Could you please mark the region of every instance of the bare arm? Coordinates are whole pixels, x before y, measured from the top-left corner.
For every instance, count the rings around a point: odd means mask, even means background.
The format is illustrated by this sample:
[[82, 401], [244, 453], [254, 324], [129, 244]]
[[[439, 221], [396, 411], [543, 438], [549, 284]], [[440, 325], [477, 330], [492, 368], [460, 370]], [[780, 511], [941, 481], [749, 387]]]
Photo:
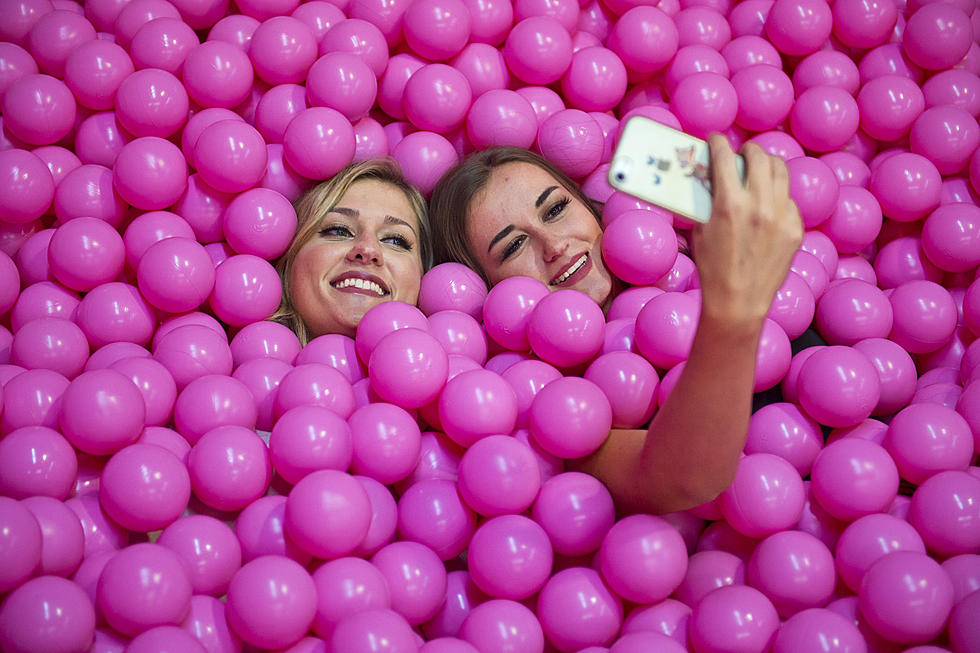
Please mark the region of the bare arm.
[[731, 483], [744, 444], [750, 415], [756, 351], [764, 319], [776, 291], [782, 283], [803, 234], [798, 210], [788, 195], [788, 173], [784, 163], [750, 144], [743, 151], [747, 165], [746, 187], [742, 187], [734, 170], [733, 153], [724, 138], [716, 135], [709, 141], [713, 160], [715, 198], [711, 221], [694, 229], [692, 240], [702, 291], [701, 316], [689, 358], [675, 388], [646, 431], [613, 431], [598, 452], [577, 462], [575, 466], [603, 480], [622, 510], [662, 513], [691, 508], [714, 498]]

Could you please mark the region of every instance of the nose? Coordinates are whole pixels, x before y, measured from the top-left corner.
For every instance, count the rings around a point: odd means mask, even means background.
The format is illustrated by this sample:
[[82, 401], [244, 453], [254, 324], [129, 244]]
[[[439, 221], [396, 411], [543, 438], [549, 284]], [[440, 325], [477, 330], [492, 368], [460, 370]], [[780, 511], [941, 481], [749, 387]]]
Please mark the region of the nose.
[[358, 262], [356, 263], [381, 265], [383, 261], [382, 249], [376, 239], [371, 235], [363, 233], [353, 241], [347, 256], [348, 262]]
[[545, 233], [542, 237], [542, 248], [544, 260], [549, 263], [553, 262], [560, 259], [568, 248], [568, 244], [567, 240], [557, 233]]

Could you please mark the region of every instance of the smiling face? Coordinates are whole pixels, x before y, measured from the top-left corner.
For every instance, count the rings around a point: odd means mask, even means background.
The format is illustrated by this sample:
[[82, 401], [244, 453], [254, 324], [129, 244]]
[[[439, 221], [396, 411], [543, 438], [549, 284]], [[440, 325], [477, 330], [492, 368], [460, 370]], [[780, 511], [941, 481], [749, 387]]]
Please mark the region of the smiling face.
[[297, 253], [289, 276], [291, 300], [298, 314], [308, 328], [312, 337], [332, 333], [337, 333], [353, 337], [362, 316], [373, 306], [386, 301], [401, 301], [415, 305], [417, 301], [423, 269], [419, 244], [419, 221], [407, 196], [401, 190], [386, 182], [373, 179], [363, 179], [352, 184], [333, 209], [324, 215], [315, 234]]
[[612, 291], [612, 278], [602, 259], [601, 252], [602, 231], [592, 212], [570, 193], [546, 171], [530, 163], [510, 162], [494, 169], [487, 183], [470, 203], [466, 230], [470, 249], [492, 284], [513, 276], [527, 276], [540, 280], [554, 290], [570, 288], [584, 292], [601, 305], [605, 304]]

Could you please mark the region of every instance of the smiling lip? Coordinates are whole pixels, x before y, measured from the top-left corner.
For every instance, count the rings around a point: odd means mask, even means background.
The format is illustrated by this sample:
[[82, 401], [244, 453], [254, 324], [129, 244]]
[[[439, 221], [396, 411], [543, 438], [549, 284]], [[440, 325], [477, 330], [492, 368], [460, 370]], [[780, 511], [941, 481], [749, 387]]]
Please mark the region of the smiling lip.
[[381, 279], [376, 276], [356, 271], [348, 271], [338, 276], [330, 281], [330, 286], [339, 291], [348, 293], [363, 294], [373, 297], [382, 297], [390, 295], [390, 291], [387, 286]]
[[592, 267], [591, 258], [586, 251], [569, 261], [555, 277], [549, 283], [550, 286], [568, 286], [573, 285], [586, 276], [590, 271]]

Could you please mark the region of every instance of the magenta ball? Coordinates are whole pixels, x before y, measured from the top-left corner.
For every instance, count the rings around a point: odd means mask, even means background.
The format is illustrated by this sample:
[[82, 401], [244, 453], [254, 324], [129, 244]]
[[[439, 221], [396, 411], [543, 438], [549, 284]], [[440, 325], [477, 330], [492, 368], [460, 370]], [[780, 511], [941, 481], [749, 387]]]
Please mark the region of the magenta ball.
[[202, 376], [190, 382], [180, 393], [173, 407], [174, 426], [189, 443], [193, 445], [207, 432], [219, 426], [232, 424], [246, 427], [250, 429], [255, 427], [257, 410], [248, 388], [241, 382], [229, 376], [214, 374]]
[[941, 176], [935, 165], [925, 157], [913, 152], [895, 154], [882, 161], [872, 172], [869, 188], [878, 200], [885, 216], [899, 222], [913, 222], [924, 217], [938, 206], [941, 192]]
[[177, 327], [161, 336], [158, 328], [159, 339], [154, 343], [154, 358], [165, 366], [173, 377], [179, 391], [197, 377], [209, 374], [230, 374], [233, 361], [229, 346], [223, 333], [218, 333], [209, 326], [188, 323]]
[[534, 502], [541, 485], [540, 473], [537, 462], [530, 448], [511, 436], [493, 435], [476, 442], [465, 452], [460, 461], [458, 470], [460, 495], [469, 506], [484, 516], [523, 512]]
[[859, 651], [866, 650], [866, 643], [863, 635], [857, 625], [842, 615], [825, 608], [811, 608], [797, 613], [785, 621], [780, 627], [773, 642], [773, 653], [789, 653], [793, 651], [818, 650], [827, 642], [831, 642], [828, 650], [841, 651]]
[[6, 382], [3, 392], [3, 403], [2, 426], [7, 433], [24, 426], [45, 426], [53, 429], [57, 428], [62, 396], [70, 381], [65, 376], [55, 371], [44, 369], [20, 371]]
[[118, 155], [114, 169], [114, 184], [121, 197], [128, 203], [142, 210], [152, 210], [163, 209], [172, 205], [180, 198], [186, 187], [187, 169], [184, 157], [179, 148], [168, 141], [157, 137], [145, 137], [136, 139], [123, 146]]
[[269, 444], [272, 463], [278, 474], [287, 481], [294, 484], [308, 474], [321, 469], [347, 470], [354, 455], [350, 429], [345, 420], [332, 411], [319, 406], [298, 406], [287, 411], [275, 422], [270, 435]]
[[458, 444], [468, 447], [480, 439], [489, 435], [510, 433], [515, 426], [517, 415], [517, 403], [515, 394], [507, 382], [495, 373], [485, 370], [472, 370], [459, 374], [447, 383], [439, 399], [439, 417], [447, 435]]
[[266, 144], [257, 130], [246, 123], [238, 120], [221, 120], [205, 128], [198, 139], [194, 149], [194, 161], [202, 180], [216, 190], [228, 193], [240, 192], [255, 186], [261, 179], [266, 170], [267, 156]]
[[5, 222], [16, 224], [24, 224], [40, 218], [49, 208], [54, 197], [55, 186], [53, 177], [44, 162], [34, 153], [14, 148], [0, 152], [0, 186], [3, 192], [3, 197], [0, 201], [0, 208], [3, 212]]
[[163, 625], [178, 625], [189, 612], [192, 587], [184, 564], [174, 552], [159, 544], [139, 543], [118, 551], [108, 560], [98, 581], [97, 601], [100, 612], [112, 628], [123, 635], [134, 636], [147, 629]]
[[668, 292], [652, 298], [642, 308], [636, 318], [636, 345], [640, 353], [655, 366], [666, 369], [671, 368], [686, 359], [694, 339], [694, 334], [700, 312], [699, 300], [690, 295], [679, 292]]
[[617, 428], [637, 428], [648, 422], [656, 407], [656, 393], [659, 383], [659, 378], [653, 366], [639, 355], [626, 351], [618, 351], [604, 354], [596, 359], [589, 367], [584, 376], [601, 388], [609, 400], [613, 415], [612, 427]]
[[472, 100], [472, 91], [464, 75], [456, 69], [444, 64], [427, 64], [413, 74], [406, 83], [402, 102], [406, 114], [410, 122], [419, 129], [442, 133], [446, 133], [458, 127], [464, 122]]
[[85, 372], [74, 379], [64, 392], [59, 422], [62, 432], [77, 449], [96, 455], [105, 455], [114, 453], [137, 439], [145, 424], [145, 404], [139, 390], [131, 380], [119, 372], [107, 369]]
[[904, 520], [889, 514], [875, 513], [858, 518], [842, 531], [835, 548], [836, 564], [840, 578], [851, 591], [858, 592], [865, 574], [872, 565], [884, 556], [895, 551], [912, 551], [925, 553], [925, 546], [921, 537], [913, 526]]
[[812, 324], [816, 309], [813, 293], [809, 286], [800, 275], [790, 271], [782, 285], [777, 291], [769, 310], [767, 317], [780, 326], [790, 339], [795, 339], [804, 333]]
[[223, 425], [206, 432], [193, 446], [187, 460], [194, 495], [206, 505], [219, 510], [229, 511], [240, 510], [264, 494], [271, 480], [271, 469], [268, 452], [264, 441], [251, 429], [237, 425]]
[[473, 608], [463, 621], [459, 631], [459, 637], [481, 650], [523, 650], [534, 651], [543, 650], [545, 643], [541, 625], [533, 612], [522, 604], [511, 600], [497, 599], [483, 602]]
[[811, 470], [812, 492], [819, 505], [837, 520], [852, 521], [862, 516], [886, 510], [897, 495], [899, 476], [895, 463], [882, 446], [872, 441], [858, 438], [843, 438], [826, 446], [817, 457]]
[[602, 128], [592, 116], [578, 109], [563, 109], [545, 119], [539, 126], [537, 140], [539, 150], [561, 170], [573, 178], [581, 178], [592, 172], [601, 162], [604, 149], [604, 140]]
[[972, 30], [969, 17], [964, 11], [953, 5], [932, 3], [926, 5], [908, 17], [902, 41], [903, 51], [913, 63], [928, 70], [940, 70], [951, 67], [964, 58], [969, 49]]
[[635, 515], [618, 521], [606, 535], [599, 551], [599, 567], [603, 578], [617, 595], [633, 603], [651, 604], [661, 601], [671, 594], [682, 582], [687, 570], [687, 549], [679, 532], [667, 520], [649, 515]]
[[957, 106], [966, 109], [971, 115], [976, 116], [980, 111], [980, 96], [977, 92], [979, 78], [967, 71], [956, 68], [936, 73], [923, 84], [922, 89], [928, 107], [947, 105]]
[[74, 126], [76, 111], [75, 99], [67, 85], [59, 79], [45, 74], [27, 74], [15, 81], [6, 89], [3, 99], [4, 125], [12, 136], [31, 145], [48, 145], [56, 143], [69, 134]]
[[885, 338], [891, 331], [893, 319], [892, 307], [884, 293], [874, 285], [857, 279], [846, 279], [833, 282], [817, 304], [816, 315], [816, 324], [821, 334], [831, 345], [850, 345], [867, 338]]
[[427, 315], [446, 310], [456, 310], [461, 311], [478, 320], [482, 320], [483, 308], [488, 292], [485, 282], [473, 270], [459, 263], [447, 262], [438, 265], [429, 270], [422, 278], [419, 296], [419, 308]]
[[833, 594], [837, 580], [834, 558], [827, 546], [814, 536], [807, 533], [796, 531], [784, 531], [770, 536], [759, 543], [749, 560], [746, 570], [748, 584], [763, 592], [772, 602], [781, 616], [787, 617], [805, 609], [822, 607], [828, 603]]
[[543, 484], [534, 504], [533, 511], [534, 519], [544, 528], [556, 552], [564, 555], [575, 556], [588, 554], [597, 551], [614, 520], [614, 506], [608, 490], [592, 476], [577, 472], [566, 472], [553, 477]]
[[312, 106], [324, 106], [337, 110], [349, 120], [354, 122], [366, 116], [377, 96], [377, 80], [372, 70], [362, 58], [348, 52], [329, 52], [317, 60], [310, 68], [306, 83], [307, 99]]
[[125, 256], [125, 250], [121, 236], [110, 224], [97, 218], [77, 218], [63, 224], [55, 231], [48, 248], [48, 261], [53, 276], [66, 287], [80, 291], [88, 291], [103, 283], [115, 280], [122, 270]]
[[860, 613], [875, 632], [890, 641], [906, 645], [927, 643], [938, 635], [943, 629], [953, 606], [953, 589], [952, 582], [937, 562], [923, 553], [911, 551], [896, 551], [882, 557], [869, 568], [862, 581], [859, 596]]
[[552, 571], [553, 559], [553, 549], [545, 531], [534, 520], [518, 515], [502, 515], [490, 519], [482, 524], [473, 535], [467, 553], [470, 574], [478, 588], [492, 597], [519, 600], [524, 599], [534, 594], [543, 587]]
[[565, 377], [553, 381], [542, 388], [533, 400], [530, 411], [530, 429], [535, 442], [550, 454], [564, 458], [579, 458], [595, 452], [607, 438], [612, 422], [612, 411], [609, 401], [599, 386], [588, 380], [576, 377]]
[[181, 217], [169, 211], [150, 211], [140, 215], [127, 225], [123, 235], [124, 244], [126, 248], [126, 262], [131, 269], [137, 270], [139, 262], [149, 247], [159, 241], [169, 237], [183, 237], [191, 239], [195, 238], [193, 230], [188, 222]]
[[849, 47], [869, 49], [883, 43], [888, 39], [898, 17], [898, 8], [892, 3], [866, 3], [855, 0], [846, 0], [840, 4], [833, 3], [833, 34], [840, 42]]
[[907, 135], [910, 129], [925, 108], [925, 102], [922, 90], [916, 82], [902, 75], [882, 75], [866, 82], [857, 96], [858, 105], [861, 111], [861, 129], [873, 138], [885, 141], [897, 140]]
[[935, 282], [920, 280], [913, 280], [900, 285], [888, 296], [894, 310], [894, 323], [890, 338], [911, 353], [928, 353], [936, 350], [946, 343], [953, 334], [956, 326], [957, 314], [955, 303], [947, 290]]
[[23, 653], [42, 650], [60, 653], [75, 650], [84, 650], [91, 645], [95, 632], [96, 619], [95, 608], [86, 593], [77, 584], [66, 579], [53, 576], [41, 576], [28, 581], [8, 594], [0, 610], [0, 644], [11, 653]]
[[479, 322], [468, 314], [455, 310], [443, 310], [429, 315], [429, 332], [449, 355], [464, 356], [481, 365], [486, 362], [488, 345], [485, 332]]
[[325, 638], [330, 637], [337, 623], [347, 616], [369, 610], [386, 610], [392, 605], [386, 579], [379, 570], [368, 561], [359, 558], [347, 557], [327, 562], [314, 571], [312, 576], [317, 592], [317, 603], [313, 629], [316, 634]]
[[931, 213], [923, 223], [922, 234], [922, 249], [930, 261], [943, 271], [964, 272], [976, 267], [980, 262], [980, 208], [971, 204], [958, 203], [941, 206]]
[[218, 318], [232, 326], [243, 326], [267, 318], [273, 314], [280, 304], [282, 291], [281, 280], [272, 265], [264, 259], [251, 254], [239, 254], [228, 258], [215, 269], [215, 280], [209, 303]]
[[391, 154], [405, 172], [406, 179], [425, 195], [429, 195], [441, 177], [460, 160], [453, 144], [443, 136], [431, 131], [418, 131], [409, 134], [392, 147]]
[[71, 321], [55, 317], [39, 317], [26, 323], [15, 333], [10, 345], [10, 361], [27, 369], [42, 369], [54, 371], [70, 379], [78, 375], [83, 369], [88, 357], [89, 344], [83, 331]]
[[565, 289], [553, 292], [541, 299], [535, 307], [528, 322], [527, 333], [531, 349], [543, 360], [559, 367], [569, 367], [587, 362], [592, 359], [601, 348], [604, 330], [604, 320], [601, 309], [590, 297], [578, 291]]
[[177, 77], [167, 71], [155, 68], [147, 68], [133, 73], [124, 79], [117, 90], [115, 109], [120, 125], [129, 133], [136, 137], [149, 136], [167, 138], [175, 134], [187, 120], [189, 105], [189, 98], [186, 90]]
[[745, 453], [768, 453], [778, 455], [792, 464], [802, 476], [808, 476], [813, 462], [823, 446], [823, 436], [818, 424], [807, 416], [794, 404], [777, 402], [759, 408], [751, 417], [745, 446]]
[[757, 64], [743, 68], [732, 75], [731, 82], [738, 97], [738, 112], [734, 121], [741, 127], [754, 131], [764, 131], [775, 127], [784, 121], [789, 114], [793, 104], [794, 94], [792, 80], [778, 67], [765, 64]]
[[360, 407], [347, 419], [351, 432], [353, 448], [352, 471], [372, 478], [386, 484], [393, 483], [409, 475], [417, 462], [420, 449], [420, 434], [417, 424], [407, 412], [395, 405], [378, 403]]
[[255, 72], [259, 78], [271, 85], [301, 83], [306, 77], [307, 72], [317, 56], [317, 41], [311, 29], [299, 18], [288, 16], [274, 16], [264, 21], [256, 28], [249, 45], [248, 54]]
[[676, 114], [685, 131], [705, 139], [711, 133], [724, 131], [731, 127], [737, 116], [739, 100], [736, 89], [726, 77], [716, 72], [696, 72], [682, 78], [678, 83], [671, 97], [671, 111]]
[[392, 543], [379, 550], [371, 559], [371, 563], [380, 571], [386, 582], [390, 595], [391, 609], [402, 616], [409, 624], [418, 625], [434, 616], [446, 599], [447, 581], [446, 572], [442, 562], [431, 549], [417, 542], [401, 541]]
[[438, 341], [426, 332], [418, 329], [408, 328], [395, 331], [381, 339], [374, 348], [368, 366], [372, 388], [384, 400], [406, 408], [417, 408], [435, 399], [445, 384], [448, 374], [448, 356]]
[[[733, 553], [719, 550], [703, 550], [695, 553], [690, 557], [685, 577], [674, 593], [674, 597], [688, 606], [694, 606], [710, 592], [724, 586], [745, 584], [745, 562]], [[640, 617], [633, 617], [630, 621], [634, 622]], [[674, 598], [660, 603], [661, 606]]]
[[370, 502], [365, 491], [355, 478], [343, 472], [335, 470], [319, 470], [304, 477], [290, 491], [286, 507], [285, 525], [288, 536], [301, 548], [318, 557], [330, 559], [346, 555], [355, 549], [367, 533], [371, 517]]
[[547, 583], [538, 597], [538, 618], [549, 641], [562, 651], [574, 651], [591, 646], [602, 646], [612, 643], [622, 624], [623, 610], [621, 601], [603, 581], [601, 575], [592, 569], [581, 567], [570, 567], [555, 574]]
[[723, 650], [734, 640], [738, 641], [742, 651], [760, 653], [768, 649], [778, 629], [779, 619], [775, 607], [763, 593], [749, 586], [734, 585], [720, 588], [708, 594], [694, 609], [689, 622], [691, 643], [694, 649], [708, 651]]
[[676, 52], [679, 44], [679, 35], [677, 27], [668, 14], [655, 6], [638, 6], [630, 9], [623, 15], [628, 17], [613, 23], [608, 37], [607, 46], [618, 55], [631, 71], [639, 73], [651, 73], [665, 66]]
[[974, 117], [963, 108], [952, 106], [940, 106], [927, 109], [916, 119], [909, 134], [911, 150], [928, 158], [943, 175], [951, 175], [962, 171], [968, 164], [973, 153], [980, 144], [980, 130]]
[[242, 562], [241, 546], [233, 530], [228, 526], [215, 518], [204, 515], [188, 515], [179, 519], [166, 528], [157, 539], [158, 543], [174, 551], [186, 564], [195, 594], [221, 596], [226, 593], [231, 579], [241, 566]]
[[915, 485], [920, 485], [928, 478], [939, 472], [954, 470], [966, 470], [973, 456], [973, 439], [968, 422], [951, 408], [931, 403], [922, 403], [906, 407], [891, 419], [885, 444], [887, 449], [894, 459], [902, 477]]
[[805, 498], [805, 489], [799, 473], [788, 461], [776, 455], [765, 453], [745, 455], [739, 462], [732, 484], [719, 497], [718, 504], [725, 518], [733, 528], [744, 535], [757, 538], [766, 536], [795, 525], [802, 514]]
[[563, 96], [572, 107], [588, 111], [608, 111], [622, 100], [627, 88], [627, 70], [623, 62], [614, 51], [603, 47], [594, 46], [581, 49], [573, 53], [569, 67], [561, 81]]
[[800, 370], [798, 379], [800, 404], [810, 417], [822, 424], [834, 427], [844, 427], [856, 425], [871, 414], [880, 399], [880, 381], [872, 363], [864, 354], [844, 346], [832, 346], [816, 352], [805, 362]]
[[458, 555], [465, 550], [476, 527], [476, 514], [462, 501], [455, 483], [450, 480], [433, 478], [416, 481], [403, 493], [398, 503], [398, 530], [402, 538], [426, 545], [441, 559], [448, 560]]
[[78, 466], [76, 453], [67, 440], [53, 429], [41, 426], [27, 426], [8, 432], [0, 444], [0, 487], [4, 495], [18, 499], [41, 496], [65, 500], [74, 486]]
[[806, 55], [819, 49], [830, 35], [833, 23], [832, 11], [829, 5], [821, 0], [776, 0], [769, 11], [765, 23], [765, 32], [772, 44], [784, 54], [792, 56]]
[[938, 556], [944, 557], [974, 552], [980, 539], [980, 517], [976, 509], [980, 492], [980, 479], [967, 471], [954, 470], [941, 472], [928, 479], [914, 492], [908, 520], [919, 532], [929, 551]]
[[871, 338], [854, 343], [854, 348], [866, 355], [875, 367], [880, 380], [880, 398], [872, 414], [879, 415], [889, 415], [901, 409], [911, 400], [916, 388], [916, 368], [911, 356], [898, 344], [884, 338]]
[[174, 455], [160, 447], [144, 444], [132, 444], [115, 453], [106, 464], [101, 476], [100, 491], [100, 501], [107, 514], [118, 524], [129, 530], [140, 532], [148, 532], [162, 529], [178, 518], [186, 507], [191, 491], [189, 474], [183, 462]]
[[200, 43], [199, 38], [192, 28], [181, 20], [179, 16], [160, 16], [144, 23], [133, 32], [127, 47], [136, 69], [160, 69], [178, 76], [189, 51]]
[[549, 294], [549, 289], [543, 282], [527, 277], [510, 277], [495, 285], [489, 292], [483, 307], [483, 321], [489, 337], [502, 346], [513, 351], [527, 351], [530, 347], [527, 332], [531, 314], [536, 305]]
[[177, 236], [163, 239], [149, 246], [140, 259], [137, 269], [137, 281], [141, 294], [152, 306], [169, 313], [179, 313], [195, 309], [207, 299], [213, 289], [215, 280], [215, 270], [205, 249], [191, 238]]
[[253, 67], [248, 55], [233, 44], [221, 41], [208, 41], [189, 49], [182, 67], [182, 78], [190, 99], [202, 107], [217, 107], [230, 108], [238, 106], [247, 99], [251, 91], [254, 77]]
[[647, 211], [633, 210], [620, 215], [614, 222], [605, 229], [602, 242], [603, 259], [613, 274], [630, 284], [643, 285], [653, 284], [661, 279], [673, 266], [677, 256], [677, 238], [670, 223]]
[[856, 134], [859, 123], [859, 108], [857, 103], [849, 93], [841, 88], [829, 86], [815, 86], [801, 93], [794, 104], [790, 116], [790, 123], [792, 134], [803, 147], [818, 152], [827, 152], [838, 149]]
[[6, 592], [20, 586], [33, 575], [42, 559], [43, 536], [38, 522], [26, 505], [9, 497], [0, 497], [0, 523], [3, 527], [0, 533], [0, 553], [4, 554], [5, 562], [4, 568], [0, 573], [0, 587]]
[[478, 96], [473, 102], [467, 116], [466, 128], [468, 137], [475, 147], [480, 148], [502, 145], [521, 147], [529, 147], [535, 140], [537, 133], [537, 120], [532, 104], [515, 91], [504, 89], [491, 89]]
[[408, 622], [400, 615], [392, 610], [382, 609], [371, 609], [346, 616], [338, 622], [329, 643], [328, 653], [368, 653], [377, 648], [377, 642], [384, 642], [385, 650], [395, 653], [412, 653], [418, 650], [417, 637]]
[[508, 66], [513, 74], [526, 83], [546, 85], [556, 81], [562, 77], [571, 63], [572, 57], [571, 37], [558, 20], [549, 16], [532, 16], [521, 21], [511, 29], [507, 37], [504, 53]]
[[471, 31], [471, 21], [470, 14], [464, 3], [459, 0], [424, 0], [410, 4], [404, 14], [404, 38], [411, 51], [420, 56], [433, 61], [445, 60], [457, 54], [469, 42]]
[[247, 643], [260, 648], [280, 648], [289, 646], [300, 640], [307, 632], [313, 623], [316, 610], [316, 587], [308, 572], [297, 563], [283, 556], [262, 556], [244, 565], [232, 578], [227, 593], [226, 616], [233, 631]]

